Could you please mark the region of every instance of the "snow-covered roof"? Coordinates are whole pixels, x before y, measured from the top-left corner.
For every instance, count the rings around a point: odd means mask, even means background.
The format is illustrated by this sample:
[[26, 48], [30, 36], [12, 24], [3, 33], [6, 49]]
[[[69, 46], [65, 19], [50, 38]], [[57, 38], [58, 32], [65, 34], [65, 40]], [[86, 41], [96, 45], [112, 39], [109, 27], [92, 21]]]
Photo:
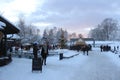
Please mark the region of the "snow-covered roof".
[[[19, 29], [16, 27], [6, 19], [2, 16], [0, 14], [0, 21], [1, 21], [0, 25], [6, 26], [5, 29], [6, 34], [12, 34], [19, 33]], [[4, 25], [4, 23], [5, 23], [5, 24]]]
[[7, 35], [8, 39], [10, 37], [13, 39], [20, 39], [20, 36], [16, 35], [18, 34], [10, 35], [11, 34]]
[[5, 26], [6, 28], [6, 24], [4, 22], [0, 21], [0, 29], [4, 29]]
[[29, 43], [23, 43], [25, 44], [21, 44], [24, 46], [32, 45]]
[[4, 22], [0, 21], [0, 27], [3, 26], [5, 27], [6, 25]]
[[4, 29], [0, 24], [0, 30], [3, 29]]

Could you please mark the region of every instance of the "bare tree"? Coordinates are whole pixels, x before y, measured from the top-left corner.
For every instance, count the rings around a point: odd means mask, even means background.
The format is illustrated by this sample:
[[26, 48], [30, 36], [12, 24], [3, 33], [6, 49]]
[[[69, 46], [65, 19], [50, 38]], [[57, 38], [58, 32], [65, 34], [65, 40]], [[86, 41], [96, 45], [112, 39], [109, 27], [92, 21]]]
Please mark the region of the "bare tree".
[[83, 35], [82, 34], [78, 34], [78, 38], [83, 38]]
[[[38, 37], [40, 30], [35, 28], [36, 27], [31, 24], [30, 25], [26, 25], [25, 20], [24, 18], [20, 18], [18, 22], [18, 26], [20, 30], [20, 33], [17, 35], [19, 35], [21, 39], [21, 43], [27, 43], [25, 42], [32, 43], [36, 41], [40, 41], [38, 40], [39, 38]], [[40, 37], [40, 36], [39, 35], [39, 37]]]
[[100, 26], [103, 30], [104, 35], [106, 36], [106, 40], [111, 40], [110, 37], [111, 36], [112, 36], [114, 31], [117, 30], [118, 27], [116, 26], [118, 26], [117, 21], [111, 18], [106, 18], [101, 24], [101, 26]]
[[96, 28], [91, 30], [90, 33], [91, 37], [96, 39], [97, 40], [113, 40], [113, 35], [114, 37], [115, 38], [114, 34], [115, 35], [118, 28], [118, 22], [115, 20], [111, 18], [107, 18], [105, 19], [104, 19], [102, 23], [97, 26]]
[[53, 29], [50, 29], [49, 34], [48, 33], [49, 44], [54, 44], [54, 36]]
[[22, 38], [25, 38], [25, 28], [26, 30], [25, 26], [26, 28], [25, 22], [23, 18], [20, 18], [18, 22], [18, 26], [20, 29], [20, 33], [18, 34], [22, 40]]
[[61, 27], [61, 34], [59, 40], [60, 48], [63, 49], [66, 47], [66, 43], [67, 41], [65, 37], [65, 32]]

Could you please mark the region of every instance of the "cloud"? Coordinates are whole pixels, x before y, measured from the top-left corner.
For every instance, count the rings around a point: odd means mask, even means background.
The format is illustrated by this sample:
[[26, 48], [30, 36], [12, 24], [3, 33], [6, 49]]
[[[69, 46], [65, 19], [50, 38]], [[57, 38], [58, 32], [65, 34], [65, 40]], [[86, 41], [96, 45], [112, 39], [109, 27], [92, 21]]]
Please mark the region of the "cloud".
[[41, 22], [36, 22], [38, 23], [33, 23], [34, 27], [35, 26], [43, 27], [50, 26], [53, 24], [49, 23]]
[[[113, 3], [112, 1], [109, 1], [109, 3], [104, 1], [104, 2], [100, 0], [101, 1], [97, 1], [91, 0], [93, 1], [81, 0], [73, 0], [75, 1], [69, 0], [54, 0], [48, 1], [46, 0], [46, 1], [42, 7], [36, 11], [36, 14], [41, 15], [39, 18], [39, 20], [41, 20], [46, 21], [44, 20], [51, 22], [60, 23], [64, 23], [62, 22], [67, 23], [68, 21], [68, 23], [72, 21], [72, 22], [76, 21], [74, 22], [82, 22], [87, 20], [96, 18], [97, 16], [99, 19], [99, 15], [102, 18], [104, 18], [108, 16], [111, 16], [111, 14], [113, 15], [118, 13], [119, 15], [119, 10], [117, 10], [114, 8]], [[116, 7], [118, 8], [119, 6], [117, 5]], [[44, 14], [44, 15], [42, 14], [43, 12]]]
[[[2, 1], [4, 0], [0, 1], [1, 4], [2, 2], [2, 6], [0, 6], [1, 10], [2, 13], [3, 11], [3, 15], [4, 15], [10, 19], [11, 20], [15, 19], [16, 20], [15, 16], [16, 17], [17, 17], [22, 14], [26, 17], [30, 15], [35, 11], [36, 11], [36, 10], [39, 4], [39, 7], [42, 6], [43, 0], [40, 1], [38, 0], [8, 0]], [[40, 3], [37, 2], [39, 1]]]
[[119, 11], [120, 4], [119, 6], [120, 2], [120, 1], [106, 0], [107, 1], [103, 0], [98, 0], [100, 1], [92, 0], [54, 0], [48, 1], [50, 0], [45, 0], [45, 1], [42, 7], [37, 9], [37, 11], [33, 14], [34, 18], [34, 22], [36, 21], [40, 22], [39, 21], [43, 22], [52, 23], [54, 26], [66, 28], [65, 29], [70, 31], [68, 32], [74, 32], [86, 34], [88, 33], [90, 29], [88, 30], [85, 29], [87, 28], [87, 29], [91, 27], [92, 28], [96, 26], [98, 24], [104, 19], [108, 17], [116, 17], [116, 19], [119, 15], [120, 16], [119, 12], [120, 10]]
[[[44, 26], [49, 26], [48, 24], [50, 24], [50, 26], [62, 27], [63, 27], [71, 32], [76, 32], [81, 33], [81, 32], [85, 34], [86, 33], [88, 33], [89, 29], [94, 27], [98, 24], [104, 19], [108, 17], [110, 17], [120, 19], [120, 1], [118, 0], [1, 0], [0, 2], [5, 3], [0, 5], [1, 10], [4, 11], [4, 14], [9, 17], [11, 16], [11, 20], [13, 20], [15, 21], [19, 14], [24, 14], [27, 20], [38, 26], [41, 25], [42, 27], [44, 22]], [[6, 2], [9, 1], [8, 3]], [[38, 24], [40, 25], [37, 25]]]

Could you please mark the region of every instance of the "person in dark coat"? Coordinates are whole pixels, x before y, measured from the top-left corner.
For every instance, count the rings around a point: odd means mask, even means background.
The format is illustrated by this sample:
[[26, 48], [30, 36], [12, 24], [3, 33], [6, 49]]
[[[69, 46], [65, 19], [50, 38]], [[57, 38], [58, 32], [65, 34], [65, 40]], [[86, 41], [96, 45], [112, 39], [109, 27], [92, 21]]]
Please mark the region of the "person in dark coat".
[[34, 58], [38, 59], [36, 58], [38, 58], [37, 55], [39, 48], [38, 50], [38, 45], [35, 43], [33, 46], [33, 52]]
[[85, 46], [86, 45], [82, 46], [82, 50], [84, 55], [85, 55]]
[[90, 49], [90, 46], [86, 45], [86, 48], [87, 56]]
[[101, 53], [103, 50], [103, 45], [101, 45], [100, 47]]
[[82, 49], [84, 56], [86, 51], [87, 56], [90, 49], [88, 45], [84, 45], [82, 48]]
[[48, 54], [48, 46], [46, 44], [42, 46], [41, 55], [43, 60], [43, 64], [46, 65], [46, 61]]

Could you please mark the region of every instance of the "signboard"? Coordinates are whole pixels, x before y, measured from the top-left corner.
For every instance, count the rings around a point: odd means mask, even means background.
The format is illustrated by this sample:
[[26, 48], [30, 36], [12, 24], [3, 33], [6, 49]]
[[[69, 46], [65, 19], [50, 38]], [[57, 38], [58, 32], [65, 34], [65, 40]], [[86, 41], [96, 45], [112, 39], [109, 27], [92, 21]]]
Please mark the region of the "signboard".
[[32, 71], [42, 71], [42, 59], [40, 58], [33, 58], [32, 61]]

